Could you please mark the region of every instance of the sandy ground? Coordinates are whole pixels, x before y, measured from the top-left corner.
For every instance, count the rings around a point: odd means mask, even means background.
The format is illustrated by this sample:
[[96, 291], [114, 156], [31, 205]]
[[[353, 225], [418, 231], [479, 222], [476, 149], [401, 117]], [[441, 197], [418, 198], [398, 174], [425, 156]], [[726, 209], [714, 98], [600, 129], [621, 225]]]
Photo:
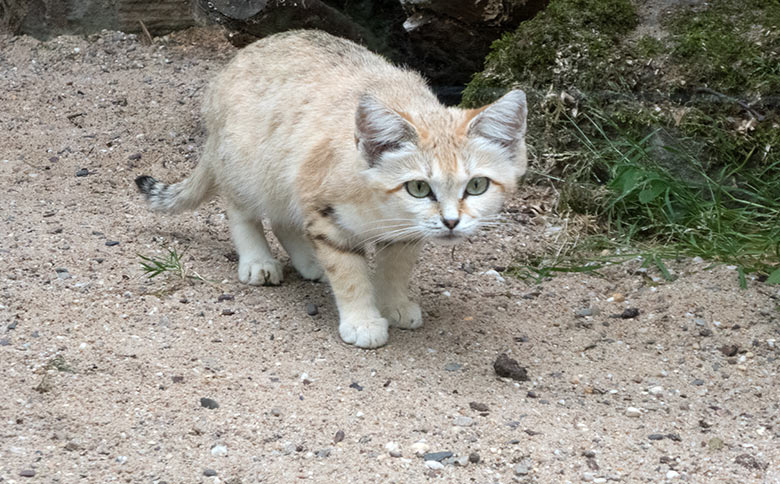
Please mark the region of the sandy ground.
[[[676, 282], [655, 282], [632, 263], [606, 270], [604, 278], [566, 273], [536, 286], [484, 271], [506, 268], [519, 253], [549, 244], [557, 220], [529, 207], [549, 204], [551, 194], [529, 187], [507, 206], [505, 226], [493, 228], [454, 249], [427, 246], [412, 283], [426, 314], [425, 328], [412, 332], [392, 330], [390, 344], [378, 350], [361, 350], [341, 343], [336, 333], [336, 311], [327, 285], [304, 282], [288, 267], [283, 287], [259, 288], [240, 285], [224, 215], [218, 200], [179, 218], [147, 213], [132, 179], [143, 172], [173, 182], [193, 168], [204, 136], [197, 111], [206, 83], [234, 52], [216, 33], [195, 31], [147, 44], [118, 32], [85, 39], [64, 37], [43, 43], [27, 38], [0, 38], [0, 221], [0, 389], [0, 482], [281, 483], [304, 480], [323, 483], [388, 482], [508, 483], [621, 482], [780, 483], [779, 290], [752, 280], [740, 291], [734, 269], [688, 260], [672, 264]], [[186, 267], [215, 282], [183, 281], [174, 277], [144, 278], [138, 254], [161, 256], [169, 246], [185, 252]], [[492, 364], [504, 352], [527, 368], [531, 381], [517, 382], [496, 376]], [[439, 465], [426, 463], [415, 451], [453, 453]], [[640, 315], [628, 320], [611, 316], [636, 307]], [[218, 409], [202, 407], [201, 397], [216, 400]], [[576, 312], [594, 307], [593, 316], [578, 317]], [[308, 303], [318, 306], [318, 315], [307, 315]], [[608, 301], [615, 292], [626, 296], [623, 302]]]

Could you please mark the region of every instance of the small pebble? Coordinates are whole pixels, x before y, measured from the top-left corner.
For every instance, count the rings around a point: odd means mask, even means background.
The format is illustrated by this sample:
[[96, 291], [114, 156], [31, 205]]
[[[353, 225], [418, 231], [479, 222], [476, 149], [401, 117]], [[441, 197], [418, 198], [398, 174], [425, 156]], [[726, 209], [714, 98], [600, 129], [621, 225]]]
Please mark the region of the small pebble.
[[226, 446], [224, 445], [219, 444], [214, 446], [211, 450], [211, 454], [214, 456], [225, 456], [228, 454], [228, 450]]
[[[270, 412], [272, 416], [279, 417], [281, 414], [282, 413], [280, 408], [276, 407], [274, 407], [270, 409]], [[337, 435], [338, 437], [338, 433], [337, 431]]]
[[391, 457], [401, 457], [402, 454], [401, 451], [399, 444], [395, 442], [388, 442], [385, 446], [385, 451], [386, 449]]
[[662, 434], [650, 434], [648, 437], [649, 440], [653, 440], [655, 441], [662, 440], [666, 437]]
[[306, 313], [310, 316], [314, 316], [318, 314], [318, 306], [313, 303], [307, 303], [306, 308]]
[[202, 407], [209, 409], [215, 409], [219, 407], [219, 405], [215, 400], [208, 398], [204, 397], [200, 399], [200, 403]]
[[637, 317], [640, 313], [639, 309], [637, 308], [627, 308], [620, 314], [620, 318], [625, 319], [632, 319]]
[[445, 459], [453, 456], [453, 453], [448, 451], [442, 451], [440, 452], [436, 452], [424, 454], [423, 457], [424, 461], [432, 461], [439, 462]]
[[521, 462], [515, 466], [514, 471], [515, 475], [522, 476], [524, 476], [530, 473], [530, 469], [527, 463], [523, 462]]
[[480, 463], [481, 458], [479, 454], [475, 452], [473, 452], [469, 454], [468, 458], [469, 462], [476, 464]]
[[75, 175], [77, 177], [85, 177], [90, 174], [89, 173], [88, 169], [84, 168], [82, 168], [77, 171]]
[[203, 475], [208, 477], [212, 477], [217, 475], [217, 471], [208, 468], [203, 470]]
[[462, 366], [461, 364], [452, 362], [453, 363], [447, 363], [444, 367], [445, 370], [450, 372], [454, 372], [459, 370], [463, 367]]
[[356, 382], [352, 382], [349, 386], [349, 387], [354, 389], [358, 391], [362, 391], [363, 390], [363, 386], [362, 386]]
[[634, 418], [641, 416], [641, 411], [639, 408], [633, 407], [628, 407], [625, 412], [626, 416]]
[[613, 302], [617, 302], [619, 303], [625, 301], [625, 297], [623, 294], [619, 293], [614, 293], [611, 297], [611, 298]]
[[718, 437], [714, 437], [709, 440], [708, 445], [711, 450], [719, 450], [723, 448], [724, 446], [724, 441]]
[[424, 442], [416, 442], [410, 446], [410, 450], [416, 455], [421, 456], [425, 454], [429, 449], [430, 448], [428, 444]]
[[234, 296], [231, 294], [220, 294], [222, 295], [218, 296], [218, 302], [226, 301], [230, 301], [234, 300]]
[[519, 381], [529, 381], [529, 379], [526, 368], [520, 366], [516, 360], [509, 358], [507, 354], [503, 353], [496, 358], [493, 367], [496, 374], [502, 377], [507, 377]]
[[465, 416], [457, 416], [454, 421], [454, 425], [460, 427], [468, 427], [474, 424], [474, 422], [473, 418]]
[[695, 379], [692, 381], [692, 385], [697, 386], [701, 386], [705, 384], [705, 381], [701, 379]]
[[739, 350], [738, 346], [733, 344], [727, 344], [729, 345], [724, 345], [719, 348], [719, 349], [725, 356], [730, 357], [736, 356]]
[[230, 316], [235, 314], [235, 311], [231, 309], [227, 308], [226, 308], [222, 310], [221, 315], [226, 316]]
[[37, 474], [36, 473], [34, 470], [30, 469], [26, 469], [21, 471], [20, 470], [19, 476], [24, 477], [33, 477]]
[[334, 444], [338, 444], [338, 443], [343, 441], [345, 437], [345, 434], [343, 430], [338, 430], [335, 435], [333, 440]]
[[586, 317], [593, 316], [597, 314], [598, 314], [598, 310], [596, 308], [588, 307], [590, 308], [586, 308], [580, 309], [575, 312], [575, 316], [580, 317]]
[[711, 330], [707, 328], [706, 328], [699, 330], [699, 335], [703, 337], [708, 337], [712, 335], [713, 334]]
[[10, 340], [7, 338], [1, 338], [0, 341], [0, 346], [9, 346], [10, 344]]
[[109, 247], [115, 246], [120, 244], [120, 242], [118, 241], [109, 240], [105, 242], [105, 245]]
[[680, 475], [679, 473], [673, 470], [669, 470], [666, 474], [666, 479], [670, 480], [678, 478]]
[[489, 408], [486, 404], [478, 402], [470, 402], [469, 405], [471, 409], [480, 412], [488, 412]]
[[425, 466], [433, 470], [440, 470], [444, 468], [444, 465], [439, 462], [435, 461], [427, 460], [429, 461], [425, 461]]
[[654, 386], [649, 389], [648, 392], [652, 395], [656, 396], [660, 395], [664, 393], [664, 390], [662, 386]]

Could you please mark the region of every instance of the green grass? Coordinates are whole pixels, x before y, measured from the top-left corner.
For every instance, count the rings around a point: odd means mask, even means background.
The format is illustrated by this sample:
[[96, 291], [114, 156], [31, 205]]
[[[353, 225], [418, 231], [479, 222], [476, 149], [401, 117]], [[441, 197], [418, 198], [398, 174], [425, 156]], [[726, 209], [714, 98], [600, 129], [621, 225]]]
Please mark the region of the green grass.
[[[597, 111], [591, 111], [576, 119], [568, 118], [569, 125], [578, 135], [586, 155], [581, 162], [586, 168], [578, 172], [589, 174], [589, 179], [568, 181], [581, 189], [562, 190], [561, 206], [596, 216], [604, 225], [610, 237], [587, 237], [565, 247], [554, 257], [544, 257], [516, 266], [511, 272], [520, 278], [537, 282], [559, 272], [584, 272], [596, 274], [605, 266], [639, 258], [647, 266], [654, 266], [666, 280], [672, 277], [663, 261], [683, 256], [696, 257], [737, 266], [740, 285], [746, 287], [746, 273], [756, 273], [768, 283], [780, 283], [780, 156], [756, 160], [751, 152], [740, 159], [724, 159], [725, 153], [718, 159], [704, 159], [696, 141], [678, 138], [660, 128], [639, 139], [624, 131], [611, 118]], [[597, 255], [601, 249], [611, 253], [626, 247], [635, 247], [632, 252], [606, 256]]]
[[163, 274], [171, 275], [177, 278], [185, 280], [190, 279], [207, 281], [195, 271], [189, 271], [182, 260], [184, 252], [180, 253], [174, 248], [168, 248], [167, 253], [164, 257], [158, 258], [146, 256], [138, 254], [138, 256], [141, 260], [140, 264], [144, 273], [150, 279]]

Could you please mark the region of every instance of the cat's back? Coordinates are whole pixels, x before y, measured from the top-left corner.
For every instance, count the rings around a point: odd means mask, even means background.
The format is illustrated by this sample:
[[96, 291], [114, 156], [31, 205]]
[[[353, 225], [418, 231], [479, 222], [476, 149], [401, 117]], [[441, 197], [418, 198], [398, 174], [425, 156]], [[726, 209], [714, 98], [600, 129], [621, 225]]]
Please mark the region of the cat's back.
[[435, 96], [431, 93], [422, 77], [415, 72], [394, 66], [378, 55], [350, 41], [316, 30], [294, 30], [266, 37], [242, 49], [213, 82], [204, 107], [205, 113], [228, 110], [237, 115], [248, 109], [253, 112], [260, 110], [267, 116], [271, 113], [280, 114], [295, 109], [297, 117], [319, 118], [323, 121], [352, 120], [360, 94], [371, 93], [383, 99], [388, 105], [419, 102], [424, 103], [436, 102]]

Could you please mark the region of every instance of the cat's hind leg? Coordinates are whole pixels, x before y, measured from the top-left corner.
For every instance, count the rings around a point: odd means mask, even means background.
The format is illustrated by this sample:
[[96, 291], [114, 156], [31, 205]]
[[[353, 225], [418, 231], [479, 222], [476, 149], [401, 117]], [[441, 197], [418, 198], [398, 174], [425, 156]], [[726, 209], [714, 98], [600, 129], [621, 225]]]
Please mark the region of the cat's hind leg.
[[317, 259], [311, 241], [306, 237], [302, 231], [296, 228], [281, 224], [273, 224], [273, 232], [290, 257], [292, 264], [299, 274], [305, 279], [316, 281], [324, 280], [324, 272]]
[[232, 205], [228, 210], [228, 215], [232, 236], [239, 258], [238, 276], [240, 281], [252, 285], [279, 285], [283, 279], [283, 266], [273, 256], [264, 233], [262, 222], [259, 218], [246, 213]]

